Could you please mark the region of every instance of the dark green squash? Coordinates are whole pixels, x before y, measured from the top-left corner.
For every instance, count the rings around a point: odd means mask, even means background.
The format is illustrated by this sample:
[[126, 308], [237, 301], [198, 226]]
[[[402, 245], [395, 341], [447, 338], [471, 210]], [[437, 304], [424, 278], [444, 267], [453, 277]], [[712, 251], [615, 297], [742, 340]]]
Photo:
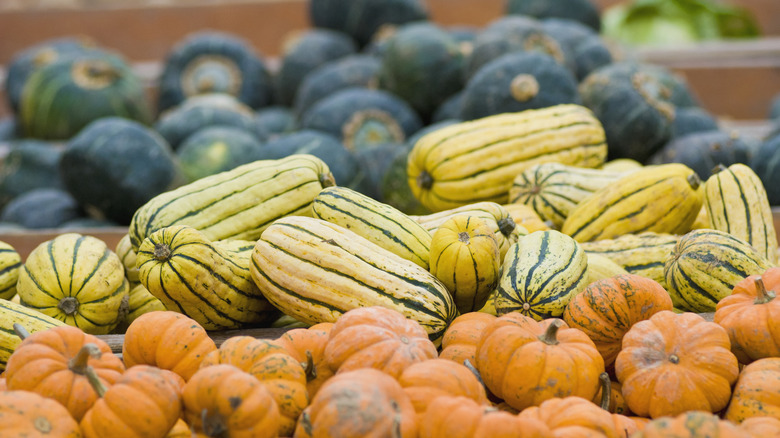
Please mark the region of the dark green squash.
[[611, 52], [598, 33], [591, 28], [575, 20], [564, 18], [546, 18], [541, 20], [542, 27], [546, 33], [555, 39], [564, 47], [568, 47], [572, 54], [575, 66], [575, 75], [579, 81], [597, 68], [607, 65], [613, 61]]
[[362, 48], [366, 45], [383, 25], [398, 25], [415, 21], [426, 20], [430, 17], [424, 1], [417, 0], [311, 0], [308, 2], [310, 19], [313, 26], [332, 29], [344, 32], [352, 36]]
[[29, 77], [23, 88], [18, 117], [24, 135], [32, 138], [64, 140], [71, 138], [89, 123], [102, 117], [117, 116], [147, 124], [151, 123], [152, 115], [143, 84], [127, 63], [119, 57], [107, 52], [92, 51], [75, 57], [68, 57], [39, 68]]
[[780, 93], [776, 93], [771, 99], [767, 114], [767, 118], [771, 120], [775, 120], [780, 119]]
[[376, 88], [378, 83], [378, 75], [381, 65], [381, 60], [374, 56], [363, 54], [357, 54], [344, 57], [330, 62], [317, 68], [305, 77], [296, 95], [294, 107], [296, 114], [300, 115], [307, 111], [313, 104], [337, 91], [347, 88], [354, 87]]
[[201, 178], [221, 172], [231, 170], [240, 165], [249, 163], [257, 160], [262, 144], [255, 136], [243, 129], [227, 126], [210, 126], [197, 131], [184, 140], [176, 153], [183, 174], [187, 182], [192, 182]]
[[678, 108], [695, 107], [700, 105], [699, 100], [689, 85], [684, 77], [668, 68], [664, 66], [656, 64], [644, 64], [643, 69], [656, 77], [659, 82], [669, 90], [668, 100]]
[[461, 115], [461, 108], [464, 92], [461, 90], [451, 96], [440, 105], [434, 112], [431, 118], [431, 123], [437, 123], [446, 120], [455, 119], [459, 119]]
[[719, 129], [717, 120], [711, 113], [700, 107], [691, 107], [677, 108], [672, 126], [671, 138], [675, 138], [696, 132], [710, 131]]
[[559, 64], [551, 56], [537, 52], [525, 52], [521, 51], [504, 55], [483, 66], [468, 82], [463, 92], [460, 119], [471, 120], [507, 112], [517, 112], [526, 110], [543, 108], [560, 104], [571, 103], [580, 104], [577, 81], [571, 72]]
[[553, 17], [558, 18], [565, 18], [577, 21], [586, 25], [595, 31], [599, 31], [601, 26], [600, 12], [596, 4], [590, 0], [507, 0], [505, 11], [508, 14], [514, 14], [532, 16], [540, 19]]
[[80, 217], [66, 221], [58, 226], [58, 231], [61, 233], [72, 231], [79, 232], [80, 230], [92, 228], [99, 228], [120, 227], [120, 225], [114, 222], [107, 220], [88, 217]]
[[267, 105], [271, 102], [272, 94], [271, 78], [263, 58], [255, 52], [249, 42], [231, 33], [211, 31], [200, 31], [188, 35], [173, 46], [163, 63], [163, 70], [158, 83], [158, 111], [162, 112], [177, 105], [189, 97], [201, 94], [218, 93], [229, 94], [250, 107], [256, 109]]
[[754, 170], [761, 180], [766, 190], [770, 204], [774, 206], [780, 206], [780, 135], [775, 135], [764, 140], [754, 154], [750, 162], [750, 167]]
[[406, 24], [400, 27], [387, 41], [387, 46], [382, 55], [382, 64], [379, 74], [379, 87], [393, 93], [406, 101], [425, 119], [429, 119], [434, 110], [450, 96], [459, 91], [463, 86], [463, 75], [465, 60], [460, 44], [447, 31], [435, 24], [428, 22]]
[[318, 67], [330, 62], [355, 53], [357, 49], [356, 45], [349, 35], [335, 30], [314, 28], [297, 33], [287, 41], [283, 48], [283, 52], [281, 56], [281, 65], [278, 72], [274, 77], [275, 95], [275, 101], [276, 105], [290, 106], [294, 104], [299, 87], [306, 76]]
[[261, 109], [255, 112], [254, 119], [255, 121], [257, 134], [260, 140], [265, 141], [272, 139], [282, 134], [293, 132], [297, 129], [297, 118], [292, 109], [282, 106], [269, 106]]
[[305, 129], [314, 129], [329, 133], [337, 138], [349, 149], [356, 151], [374, 145], [386, 143], [402, 143], [423, 126], [419, 116], [410, 105], [398, 97], [386, 91], [352, 87], [338, 91], [320, 100], [302, 115], [301, 127]]
[[407, 179], [408, 155], [411, 149], [408, 145], [404, 150], [399, 149], [396, 155], [391, 162], [380, 182], [379, 197], [383, 202], [394, 207], [408, 215], [425, 215], [432, 212], [422, 205], [412, 192]]
[[10, 201], [24, 193], [41, 188], [49, 188], [64, 189], [58, 166], [62, 153], [62, 148], [56, 143], [33, 140], [21, 140], [10, 143], [8, 152], [0, 163], [0, 208]]
[[0, 119], [0, 142], [9, 141], [14, 139], [19, 136], [19, 128], [15, 117], [11, 116], [7, 116]]
[[183, 182], [175, 155], [163, 138], [152, 130], [136, 122], [116, 117], [110, 117], [97, 120], [89, 125], [67, 144], [61, 160], [59, 168], [66, 188], [92, 217], [110, 220], [122, 225], [127, 225], [137, 209], [158, 194], [171, 189]]
[[401, 155], [407, 155], [409, 151], [408, 145], [402, 143], [384, 143], [369, 146], [353, 152], [358, 164], [359, 171], [355, 178], [348, 186], [353, 189], [363, 194], [381, 202], [385, 202], [382, 195], [383, 189], [382, 184], [385, 176], [389, 170], [394, 160]]
[[649, 160], [649, 164], [678, 163], [685, 164], [696, 172], [702, 180], [706, 180], [711, 175], [712, 171], [717, 165], [721, 164], [727, 167], [736, 163], [749, 164], [754, 147], [749, 140], [740, 136], [735, 132], [727, 132], [719, 130], [708, 131], [695, 132], [673, 139], [659, 151]]
[[63, 223], [83, 216], [83, 212], [77, 201], [67, 191], [51, 188], [41, 188], [29, 191], [15, 198], [5, 206], [0, 214], [0, 221], [13, 223], [29, 229], [50, 229], [57, 228]]

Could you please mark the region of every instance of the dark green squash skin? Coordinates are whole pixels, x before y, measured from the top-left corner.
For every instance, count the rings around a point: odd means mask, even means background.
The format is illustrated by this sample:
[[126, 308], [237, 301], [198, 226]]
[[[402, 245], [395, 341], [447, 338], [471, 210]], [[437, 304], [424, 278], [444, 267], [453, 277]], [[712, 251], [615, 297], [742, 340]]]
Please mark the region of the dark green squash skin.
[[600, 13], [598, 7], [590, 0], [507, 0], [505, 10], [505, 14], [513, 14], [533, 16], [540, 19], [553, 17], [558, 18], [565, 18], [577, 21], [585, 25], [598, 32], [601, 26]]
[[20, 129], [14, 116], [8, 116], [0, 119], [0, 141], [9, 141], [14, 139], [18, 137], [20, 133], [19, 131]]
[[257, 54], [247, 41], [231, 33], [210, 31], [200, 31], [188, 35], [171, 49], [163, 63], [163, 71], [160, 77], [158, 87], [159, 92], [157, 106], [160, 113], [194, 95], [212, 93], [224, 93], [232, 95], [251, 108], [259, 108], [270, 104], [272, 97], [272, 88], [271, 77], [263, 58]]
[[576, 76], [579, 82], [596, 69], [606, 66], [614, 62], [614, 58], [613, 53], [602, 38], [598, 35], [594, 35], [585, 38], [574, 46], [574, 58], [576, 66]]
[[459, 44], [447, 31], [432, 23], [425, 22], [408, 24], [400, 27], [387, 41], [387, 46], [382, 55], [382, 66], [379, 72], [379, 86], [405, 100], [425, 119], [429, 119], [434, 110], [445, 100], [463, 87], [463, 75], [465, 59]]
[[590, 108], [603, 125], [609, 149], [608, 154], [609, 159], [628, 158], [643, 162], [665, 145], [671, 137], [671, 129], [676, 107], [668, 100], [669, 90], [652, 73], [647, 71], [643, 65], [630, 62], [611, 63], [594, 71], [579, 84], [579, 91], [584, 105]]
[[780, 92], [771, 98], [770, 104], [768, 109], [767, 118], [771, 120], [775, 120], [780, 119]]
[[297, 93], [294, 106], [295, 113], [299, 115], [303, 114], [313, 105], [320, 100], [342, 89], [354, 87], [376, 88], [378, 81], [378, 75], [381, 65], [381, 60], [374, 56], [362, 54], [357, 54], [344, 57], [327, 63], [314, 70], [305, 77]]
[[103, 117], [117, 116], [147, 124], [152, 122], [152, 114], [143, 85], [140, 80], [125, 61], [113, 54], [92, 52], [76, 57], [66, 58], [47, 65], [35, 71], [29, 78], [24, 87], [20, 104], [19, 122], [25, 136], [39, 139], [66, 140], [73, 136], [89, 123]]
[[750, 163], [751, 168], [754, 170], [761, 180], [766, 190], [770, 205], [776, 206], [780, 206], [780, 135], [775, 135], [766, 139], [762, 142], [753, 156]]
[[302, 115], [301, 128], [318, 130], [328, 133], [336, 137], [348, 148], [355, 151], [377, 144], [388, 143], [402, 143], [423, 126], [419, 116], [410, 105], [398, 97], [385, 91], [353, 87], [341, 90], [317, 102]]
[[83, 212], [77, 201], [67, 191], [51, 188], [41, 188], [29, 191], [15, 198], [5, 206], [0, 214], [0, 221], [13, 223], [29, 229], [50, 229], [57, 228], [63, 223], [83, 216]]
[[682, 163], [694, 170], [704, 182], [709, 177], [716, 166], [721, 164], [727, 167], [736, 163], [749, 164], [753, 147], [746, 139], [740, 137], [735, 134], [719, 130], [696, 132], [673, 139], [653, 156], [648, 162], [652, 164], [673, 163]]
[[7, 154], [0, 163], [0, 207], [5, 205], [14, 198], [32, 190], [42, 188], [49, 188], [64, 189], [64, 185], [60, 176], [58, 165], [63, 152], [59, 144], [34, 140], [20, 140], [11, 143]]
[[8, 64], [5, 85], [5, 93], [9, 106], [14, 113], [18, 112], [23, 88], [27, 80], [34, 71], [57, 60], [87, 52], [94, 49], [95, 43], [83, 37], [66, 37], [62, 38], [52, 39], [24, 49], [15, 54]]
[[463, 90], [461, 90], [451, 96], [440, 105], [434, 112], [431, 118], [431, 124], [438, 123], [447, 120], [460, 118], [462, 101], [463, 101]]
[[[460, 117], [464, 120], [472, 120], [496, 114], [549, 107], [557, 104], [572, 103], [578, 104], [581, 102], [577, 87], [577, 82], [572, 73], [549, 56], [539, 52], [517, 52], [504, 55], [483, 66], [469, 81], [464, 89]], [[517, 77], [530, 84], [528, 94], [520, 94], [516, 92]]]
[[613, 61], [612, 54], [598, 33], [591, 28], [575, 20], [563, 18], [546, 18], [541, 20], [542, 27], [546, 33], [555, 39], [564, 47], [568, 47], [573, 57], [575, 68], [575, 75], [579, 81], [592, 71]]
[[702, 108], [698, 107], [686, 107], [684, 108], [677, 108], [672, 126], [672, 132], [671, 137], [672, 139], [696, 132], [710, 131], [718, 129], [718, 122], [714, 116]]
[[66, 188], [89, 213], [92, 217], [108, 219], [122, 225], [128, 225], [136, 210], [152, 198], [183, 183], [176, 157], [170, 147], [161, 136], [149, 128], [132, 121], [115, 117], [97, 120], [89, 125], [66, 145], [59, 167]]
[[240, 165], [255, 161], [263, 144], [255, 136], [243, 129], [227, 126], [221, 126], [217, 125], [204, 128], [195, 132], [184, 140], [176, 151], [182, 172], [188, 183], [203, 177], [230, 170]]
[[408, 146], [403, 143], [384, 143], [369, 146], [356, 151], [354, 155], [358, 163], [359, 173], [349, 187], [380, 202], [385, 202], [382, 194], [383, 190], [382, 183], [394, 160], [400, 155], [408, 155]]
[[69, 230], [73, 230], [77, 232], [86, 228], [98, 228], [119, 227], [120, 225], [114, 222], [103, 219], [99, 219], [88, 217], [77, 217], [79, 218], [72, 219], [60, 224], [57, 228], [62, 232], [66, 232]]
[[297, 118], [292, 109], [282, 106], [269, 106], [261, 109], [255, 112], [254, 118], [256, 126], [256, 130], [259, 138], [263, 141], [267, 141], [277, 137], [280, 135], [292, 132], [297, 129]]
[[372, 38], [377, 30], [384, 25], [399, 25], [415, 21], [429, 20], [429, 14], [423, 0], [310, 0], [309, 5], [309, 16], [313, 26], [332, 29], [344, 32], [353, 37], [360, 47], [366, 46]]
[[300, 86], [306, 76], [320, 66], [352, 54], [356, 53], [357, 47], [354, 41], [346, 33], [327, 29], [310, 29], [298, 35], [288, 44], [285, 51], [282, 55], [280, 69], [274, 78], [275, 94], [275, 101], [276, 105], [293, 106]]

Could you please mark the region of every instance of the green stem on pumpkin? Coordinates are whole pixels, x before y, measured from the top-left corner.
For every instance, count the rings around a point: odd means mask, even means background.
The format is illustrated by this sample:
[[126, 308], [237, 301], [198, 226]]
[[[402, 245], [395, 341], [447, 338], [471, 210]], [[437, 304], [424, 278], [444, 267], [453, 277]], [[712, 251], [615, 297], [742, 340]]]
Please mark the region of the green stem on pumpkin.
[[98, 347], [98, 346], [92, 343], [87, 343], [82, 346], [75, 357], [69, 360], [68, 366], [69, 370], [76, 374], [82, 375], [86, 375], [88, 367], [88, 361], [90, 357], [98, 359], [101, 357], [102, 353]]
[[108, 389], [100, 380], [100, 379], [93, 367], [87, 366], [85, 370], [85, 374], [90, 384], [101, 399]]

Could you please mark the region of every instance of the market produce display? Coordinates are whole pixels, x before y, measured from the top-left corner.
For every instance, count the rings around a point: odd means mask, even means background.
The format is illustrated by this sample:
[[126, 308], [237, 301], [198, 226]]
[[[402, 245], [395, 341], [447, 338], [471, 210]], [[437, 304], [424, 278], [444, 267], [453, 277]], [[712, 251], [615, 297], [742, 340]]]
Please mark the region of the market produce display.
[[[776, 382], [780, 374], [780, 256], [772, 209], [777, 192], [778, 133], [760, 140], [721, 130], [717, 117], [701, 107], [684, 80], [666, 68], [623, 58], [603, 33], [597, 9], [590, 1], [507, 1], [505, 14], [481, 30], [437, 25], [420, 0], [309, 1], [311, 27], [288, 41], [276, 68], [246, 42], [229, 33], [197, 32], [177, 43], [163, 62], [156, 103], [137, 95], [138, 78], [119, 53], [75, 39], [47, 41], [23, 51], [13, 60], [6, 85], [15, 116], [8, 152], [0, 164], [0, 218], [7, 229], [46, 228], [54, 233], [27, 256], [0, 238], [0, 435], [4, 438], [57, 436], [98, 438], [357, 437], [756, 437], [780, 436], [780, 406]], [[123, 230], [116, 245], [65, 227], [70, 223], [113, 225]]]

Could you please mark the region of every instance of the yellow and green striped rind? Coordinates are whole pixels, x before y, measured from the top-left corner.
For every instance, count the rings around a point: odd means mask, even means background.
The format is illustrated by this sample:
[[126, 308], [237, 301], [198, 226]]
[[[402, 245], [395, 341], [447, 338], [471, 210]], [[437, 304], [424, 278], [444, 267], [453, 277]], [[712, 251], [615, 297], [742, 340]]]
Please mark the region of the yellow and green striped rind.
[[567, 217], [583, 199], [621, 178], [627, 172], [611, 172], [602, 170], [563, 165], [559, 163], [542, 163], [527, 169], [515, 178], [509, 192], [509, 202], [529, 205], [538, 213], [541, 219], [551, 221], [556, 228], [560, 228]]
[[628, 273], [625, 269], [607, 257], [596, 253], [588, 253], [586, 250], [587, 261], [588, 265], [587, 270], [588, 277], [587, 282], [588, 285], [597, 281]]
[[123, 265], [125, 271], [125, 275], [129, 282], [131, 289], [139, 283], [138, 269], [136, 263], [136, 253], [133, 249], [131, 244], [129, 235], [125, 234], [117, 243], [115, 250], [115, 252], [120, 259]]
[[501, 261], [511, 245], [517, 242], [520, 237], [529, 234], [525, 228], [515, 223], [508, 210], [501, 205], [493, 202], [480, 202], [422, 216], [412, 216], [412, 218], [422, 225], [432, 236], [438, 228], [453, 217], [462, 215], [469, 216], [475, 216], [481, 218], [493, 232], [499, 245]]
[[414, 195], [424, 206], [434, 212], [454, 208], [476, 202], [489, 201], [501, 204], [507, 203], [509, 190], [515, 177], [526, 169], [538, 163], [551, 162], [587, 167], [597, 167], [603, 164], [608, 153], [603, 126], [588, 108], [573, 104], [564, 104], [541, 109], [495, 115], [480, 119], [453, 124], [425, 135], [416, 143], [410, 153], [407, 167], [408, 181]]
[[0, 241], [0, 299], [11, 299], [16, 293], [16, 286], [22, 262], [21, 258], [17, 251], [8, 243]]
[[316, 218], [291, 216], [277, 220], [264, 231], [253, 252], [251, 270], [254, 281], [271, 303], [284, 313], [310, 325], [322, 322], [335, 322], [338, 317], [351, 309], [376, 305], [393, 309], [420, 323], [434, 342], [440, 340], [445, 330], [456, 314], [456, 308], [450, 293], [443, 284], [425, 269], [386, 250], [345, 228]]
[[311, 205], [314, 198], [322, 189], [335, 183], [327, 165], [319, 158], [306, 154], [296, 154], [277, 160], [260, 160], [237, 167], [231, 170], [206, 177], [155, 197], [138, 209], [131, 220], [128, 231], [133, 249], [137, 251], [144, 239], [160, 228], [175, 225], [187, 225], [200, 231], [210, 241], [229, 239], [256, 240], [267, 226], [276, 219], [290, 215], [312, 216]]
[[126, 324], [130, 324], [141, 315], [153, 311], [158, 311], [167, 310], [163, 303], [149, 292], [143, 285], [139, 283], [132, 288], [129, 293], [128, 312], [126, 319]]
[[475, 216], [455, 216], [444, 223], [433, 235], [430, 254], [430, 272], [444, 284], [453, 296], [457, 308], [460, 314], [477, 311], [484, 307], [490, 295], [497, 286], [500, 273], [500, 255], [497, 241], [493, 232], [483, 219]]
[[16, 334], [13, 327], [15, 323], [21, 324], [28, 332], [32, 333], [58, 326], [65, 326], [63, 322], [29, 308], [4, 299], [0, 299], [0, 371], [4, 371], [8, 359], [15, 349], [22, 341]]
[[648, 166], [628, 174], [609, 185], [595, 192], [577, 205], [564, 222], [561, 231], [580, 242], [614, 238], [626, 234], [636, 234], [648, 231], [661, 233], [680, 234], [689, 231], [703, 204], [703, 185], [694, 171], [683, 164], [673, 163], [654, 166]]
[[699, 313], [714, 312], [717, 302], [732, 293], [734, 287], [738, 282], [751, 275], [759, 275], [775, 265], [765, 258], [747, 242], [722, 231], [702, 229], [692, 231], [682, 237], [666, 261], [664, 271], [669, 293], [676, 308]]
[[149, 235], [140, 246], [137, 256], [140, 282], [151, 294], [162, 302], [166, 309], [184, 314], [196, 321], [207, 330], [233, 329], [268, 322], [277, 316], [275, 310], [262, 295], [252, 280], [249, 267], [252, 251], [245, 249], [237, 252], [238, 247], [245, 248], [246, 242], [227, 243], [212, 242], [202, 233], [191, 227], [179, 225], [162, 228]]
[[348, 188], [335, 186], [323, 189], [314, 199], [312, 206], [314, 217], [330, 222], [348, 229], [385, 249], [426, 269], [429, 269], [431, 234], [415, 220], [393, 207], [375, 200]]
[[510, 248], [501, 268], [501, 276], [495, 296], [494, 303], [497, 314], [501, 315], [515, 311], [538, 320], [556, 317], [560, 317], [571, 298], [586, 288], [588, 283], [587, 257], [580, 244], [568, 236], [554, 230], [534, 232], [522, 238]]
[[106, 334], [112, 331], [126, 314], [129, 288], [122, 263], [118, 256], [108, 248], [103, 240], [75, 233], [66, 233], [42, 243], [31, 252], [20, 271], [17, 289], [21, 304], [78, 328], [89, 334]]
[[652, 279], [666, 288], [666, 281], [664, 275], [664, 265], [670, 254], [679, 240], [681, 236], [664, 233], [645, 232], [637, 234], [628, 234], [611, 239], [598, 240], [581, 243], [582, 248], [589, 254], [597, 254], [608, 258], [630, 273]]
[[751, 168], [743, 164], [733, 164], [711, 176], [705, 183], [704, 194], [704, 203], [712, 228], [728, 233], [750, 244], [762, 255], [768, 260], [775, 262], [777, 257], [778, 242], [771, 209], [765, 189], [761, 180]]

